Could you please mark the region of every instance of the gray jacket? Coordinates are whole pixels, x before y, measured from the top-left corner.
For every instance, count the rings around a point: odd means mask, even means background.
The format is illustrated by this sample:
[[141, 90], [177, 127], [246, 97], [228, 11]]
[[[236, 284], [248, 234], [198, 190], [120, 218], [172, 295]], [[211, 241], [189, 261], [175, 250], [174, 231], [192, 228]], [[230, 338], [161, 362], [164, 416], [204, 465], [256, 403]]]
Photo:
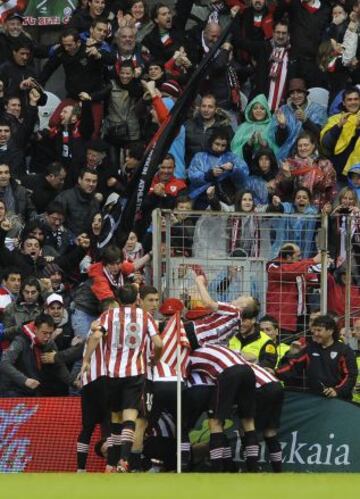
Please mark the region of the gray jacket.
[[[16, 337], [10, 345], [9, 349], [4, 352], [0, 364], [0, 389], [3, 393], [21, 396], [34, 396], [45, 395], [49, 396], [57, 394], [57, 388], [56, 383], [59, 382], [70, 386], [73, 381], [68, 370], [64, 364], [57, 363], [52, 365], [48, 365], [44, 364], [39, 368], [36, 361], [36, 357], [29, 338], [23, 334]], [[28, 378], [36, 379], [40, 382], [40, 386], [34, 390], [27, 388], [24, 384]], [[56, 345], [52, 340], [48, 343], [40, 347], [41, 352], [48, 352], [57, 350]]]

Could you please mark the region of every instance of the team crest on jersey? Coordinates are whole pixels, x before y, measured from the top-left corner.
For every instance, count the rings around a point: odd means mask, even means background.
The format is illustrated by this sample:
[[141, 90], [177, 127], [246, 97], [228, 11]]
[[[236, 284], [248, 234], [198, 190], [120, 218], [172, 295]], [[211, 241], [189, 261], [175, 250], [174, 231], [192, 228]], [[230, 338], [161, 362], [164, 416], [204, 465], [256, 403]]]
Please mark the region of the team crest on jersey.
[[339, 353], [335, 351], [331, 351], [333, 352], [330, 352], [330, 357], [332, 360], [336, 358], [338, 354]]
[[170, 187], [170, 191], [172, 192], [176, 192], [177, 188], [177, 187], [173, 185], [171, 186]]

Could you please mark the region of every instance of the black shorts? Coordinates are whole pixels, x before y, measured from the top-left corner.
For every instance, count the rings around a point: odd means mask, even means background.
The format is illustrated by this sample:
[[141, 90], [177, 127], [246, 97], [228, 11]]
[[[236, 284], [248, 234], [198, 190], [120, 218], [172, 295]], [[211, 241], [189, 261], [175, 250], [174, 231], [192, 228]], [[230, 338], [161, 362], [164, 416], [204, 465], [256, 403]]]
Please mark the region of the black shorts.
[[149, 419], [149, 416], [151, 412], [153, 404], [153, 383], [150, 379], [146, 379], [144, 385], [144, 389], [142, 394], [138, 417], [146, 419]]
[[245, 365], [236, 365], [224, 370], [222, 374], [218, 377], [217, 381], [210, 404], [209, 417], [218, 419], [223, 421], [227, 418], [230, 418], [233, 412], [233, 407], [237, 405], [239, 418], [248, 418], [255, 417], [256, 402], [255, 397], [255, 376], [251, 368]]
[[264, 385], [263, 387], [256, 389], [256, 416], [255, 421], [256, 429], [262, 431], [265, 429], [279, 429], [284, 396], [284, 391], [281, 383], [276, 381]]
[[177, 407], [177, 381], [151, 381], [147, 380], [145, 386], [145, 391], [142, 405], [145, 407], [139, 412], [145, 417], [153, 422], [157, 420], [162, 412], [169, 412], [176, 421]]
[[109, 391], [111, 403], [111, 412], [118, 412], [127, 409], [135, 409], [139, 411], [144, 390], [145, 380], [144, 375], [135, 376], [120, 378], [109, 378]]
[[81, 391], [81, 400], [82, 422], [83, 427], [91, 426], [103, 423], [108, 419], [110, 413], [110, 409], [108, 393], [108, 377], [103, 376], [84, 386]]
[[206, 385], [196, 385], [185, 390], [183, 395], [182, 410], [182, 421], [184, 430], [189, 431], [195, 427], [197, 421], [201, 415], [209, 410], [213, 392], [214, 392], [216, 386]]

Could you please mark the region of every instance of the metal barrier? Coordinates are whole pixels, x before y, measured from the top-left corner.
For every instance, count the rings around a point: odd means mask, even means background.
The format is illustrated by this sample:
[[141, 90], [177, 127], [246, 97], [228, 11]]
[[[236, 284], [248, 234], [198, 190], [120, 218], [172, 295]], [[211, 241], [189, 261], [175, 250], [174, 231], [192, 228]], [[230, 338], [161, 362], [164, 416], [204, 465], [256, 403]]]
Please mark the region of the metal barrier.
[[[332, 313], [340, 319], [340, 326], [345, 326], [345, 336], [354, 349], [358, 347], [351, 338], [352, 317], [360, 314], [360, 266], [360, 217], [345, 215], [338, 216], [268, 213], [253, 212], [249, 214], [241, 212], [187, 211], [154, 210], [153, 215], [153, 282], [163, 297], [178, 297], [184, 301], [186, 308], [193, 308], [201, 305], [195, 282], [196, 273], [206, 274], [210, 294], [215, 300], [229, 302], [241, 294], [250, 294], [259, 300], [262, 314], [268, 313], [278, 320], [283, 338], [307, 333], [312, 313]], [[279, 268], [278, 255], [286, 243], [295, 243], [301, 252], [297, 262], [288, 257], [283, 257]], [[341, 270], [342, 262], [346, 263], [344, 284], [339, 284], [338, 274]], [[333, 306], [335, 296], [344, 296], [345, 303], [339, 303], [332, 308], [328, 308], [328, 298]], [[316, 255], [320, 263], [310, 262]], [[344, 313], [335, 313], [343, 308]]]
[[[183, 300], [187, 308], [193, 308], [201, 305], [195, 282], [195, 274], [202, 273], [206, 275], [211, 296], [218, 301], [231, 301], [241, 294], [250, 294], [259, 300], [262, 314], [269, 313], [279, 320], [283, 334], [304, 332], [308, 327], [310, 313], [316, 311], [327, 312], [327, 272], [328, 256], [327, 252], [328, 230], [327, 216], [307, 215], [256, 213], [251, 214], [207, 211], [185, 212], [181, 211], [155, 210], [153, 214], [153, 282], [163, 297], [176, 297]], [[282, 265], [277, 269], [279, 263], [277, 258], [285, 243], [295, 243], [302, 252], [297, 266], [287, 257], [282, 259]], [[311, 259], [318, 254], [319, 264], [315, 264]], [[290, 318], [295, 312], [296, 318]]]

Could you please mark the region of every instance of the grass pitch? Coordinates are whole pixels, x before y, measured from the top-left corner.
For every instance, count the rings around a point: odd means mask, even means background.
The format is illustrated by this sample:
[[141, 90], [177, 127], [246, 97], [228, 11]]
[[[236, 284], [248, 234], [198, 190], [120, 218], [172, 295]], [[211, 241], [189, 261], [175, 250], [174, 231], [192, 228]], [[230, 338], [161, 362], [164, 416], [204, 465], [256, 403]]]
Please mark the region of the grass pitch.
[[0, 475], [0, 499], [76, 499], [80, 498], [93, 499], [115, 499], [119, 497], [130, 499], [144, 499], [148, 498], [161, 499], [286, 499], [323, 499], [342, 498], [351, 499], [359, 496], [360, 484], [360, 474], [298, 474], [286, 473], [280, 475], [264, 474], [249, 475], [241, 474], [187, 474], [179, 476], [175, 474], [130, 474], [126, 475], [116, 474], [73, 474], [69, 473], [29, 474]]

